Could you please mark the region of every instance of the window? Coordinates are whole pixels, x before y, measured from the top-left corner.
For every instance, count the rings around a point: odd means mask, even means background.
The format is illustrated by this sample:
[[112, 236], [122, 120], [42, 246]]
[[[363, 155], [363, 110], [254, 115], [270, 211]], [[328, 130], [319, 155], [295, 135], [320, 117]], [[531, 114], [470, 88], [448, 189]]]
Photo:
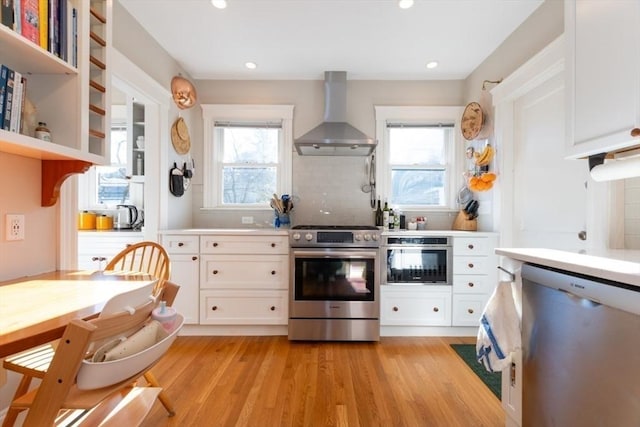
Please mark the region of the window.
[[390, 184], [389, 202], [394, 206], [409, 206], [442, 207], [447, 205], [447, 190], [448, 158], [447, 153], [453, 143], [453, 125], [414, 125], [388, 124], [389, 164], [391, 179]]
[[455, 151], [458, 129], [457, 124], [461, 110], [457, 107], [376, 107], [377, 130], [382, 147], [378, 147], [377, 152], [382, 159], [378, 159], [379, 170], [378, 183], [381, 193], [381, 198], [388, 201], [390, 206], [406, 209], [446, 209], [453, 208], [456, 163]]
[[274, 193], [289, 193], [291, 185], [292, 117], [293, 106], [219, 105], [204, 105], [203, 110], [205, 125], [205, 159], [204, 208], [233, 208], [270, 209], [269, 202]]

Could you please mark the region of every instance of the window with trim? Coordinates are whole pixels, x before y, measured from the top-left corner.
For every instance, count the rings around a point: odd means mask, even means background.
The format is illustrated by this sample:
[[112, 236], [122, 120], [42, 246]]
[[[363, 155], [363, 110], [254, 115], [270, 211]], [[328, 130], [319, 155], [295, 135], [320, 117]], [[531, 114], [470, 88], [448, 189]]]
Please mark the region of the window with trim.
[[382, 136], [382, 158], [379, 164], [382, 197], [389, 202], [390, 206], [406, 209], [447, 209], [452, 208], [454, 181], [456, 167], [455, 156], [457, 122], [460, 113], [458, 107], [376, 107], [376, 116], [378, 131]]
[[274, 193], [282, 194], [290, 192], [291, 183], [292, 119], [293, 106], [278, 106], [204, 105], [203, 110], [205, 122], [205, 157], [204, 208], [270, 209], [269, 203]]

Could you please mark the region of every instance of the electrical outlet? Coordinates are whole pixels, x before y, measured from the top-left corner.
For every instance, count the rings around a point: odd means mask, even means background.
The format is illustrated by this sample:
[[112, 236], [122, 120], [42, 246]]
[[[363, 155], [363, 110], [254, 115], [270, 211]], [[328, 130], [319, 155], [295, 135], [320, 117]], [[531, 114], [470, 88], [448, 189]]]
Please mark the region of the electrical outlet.
[[244, 224], [253, 224], [254, 222], [254, 218], [251, 216], [242, 216], [241, 219], [241, 223]]
[[20, 214], [6, 214], [6, 240], [11, 241], [24, 240], [25, 232], [25, 219], [24, 215]]

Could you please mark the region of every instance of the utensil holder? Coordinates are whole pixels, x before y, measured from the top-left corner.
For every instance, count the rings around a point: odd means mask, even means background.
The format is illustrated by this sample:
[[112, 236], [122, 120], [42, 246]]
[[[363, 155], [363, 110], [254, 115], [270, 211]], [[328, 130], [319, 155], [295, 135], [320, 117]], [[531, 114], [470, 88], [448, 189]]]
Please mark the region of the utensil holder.
[[477, 231], [477, 219], [468, 219], [468, 218], [465, 212], [461, 210], [457, 215], [453, 223], [452, 228], [453, 230], [466, 231]]
[[277, 228], [289, 228], [291, 223], [289, 213], [279, 213], [278, 211], [274, 211], [275, 215], [274, 222], [274, 227]]

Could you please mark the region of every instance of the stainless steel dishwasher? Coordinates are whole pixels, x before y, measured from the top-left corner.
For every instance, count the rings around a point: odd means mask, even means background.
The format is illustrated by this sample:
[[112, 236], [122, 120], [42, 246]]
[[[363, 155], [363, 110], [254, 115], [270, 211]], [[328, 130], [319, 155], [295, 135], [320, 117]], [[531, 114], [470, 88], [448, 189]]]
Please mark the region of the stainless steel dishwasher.
[[640, 289], [634, 286], [528, 264], [522, 266], [523, 298], [523, 410], [522, 417], [523, 427], [544, 427], [549, 426], [568, 427], [613, 426], [620, 427], [640, 425], [640, 315]]

